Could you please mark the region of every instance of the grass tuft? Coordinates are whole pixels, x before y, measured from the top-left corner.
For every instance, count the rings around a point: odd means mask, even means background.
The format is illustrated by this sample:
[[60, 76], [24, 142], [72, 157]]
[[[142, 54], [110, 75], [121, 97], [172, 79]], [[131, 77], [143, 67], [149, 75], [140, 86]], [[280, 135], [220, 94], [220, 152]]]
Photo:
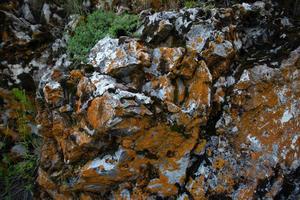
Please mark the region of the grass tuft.
[[[29, 123], [32, 122], [35, 115], [34, 107], [24, 90], [15, 88], [11, 90], [12, 101], [14, 106], [12, 108], [16, 114], [13, 121], [7, 124], [7, 128], [6, 129], [13, 133], [17, 134], [17, 137], [10, 137], [10, 134], [2, 133], [0, 129], [0, 140], [1, 138], [0, 147], [0, 199], [8, 200], [13, 199], [32, 199], [36, 173], [38, 164], [39, 156], [35, 153], [40, 147], [41, 142], [39, 137], [32, 134]], [[14, 157], [10, 150], [13, 146], [18, 144], [23, 146], [25, 151], [23, 153], [21, 157]]]

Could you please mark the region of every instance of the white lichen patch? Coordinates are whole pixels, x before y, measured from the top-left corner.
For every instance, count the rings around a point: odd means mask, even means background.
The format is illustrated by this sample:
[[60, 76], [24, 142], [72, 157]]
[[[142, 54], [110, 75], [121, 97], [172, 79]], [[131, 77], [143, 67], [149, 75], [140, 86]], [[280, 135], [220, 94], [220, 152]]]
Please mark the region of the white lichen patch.
[[119, 39], [113, 39], [109, 37], [105, 37], [96, 44], [91, 50], [88, 59], [88, 63], [95, 67], [100, 69], [101, 73], [108, 74], [114, 73], [122, 68], [127, 68], [139, 65], [143, 66], [147, 66], [150, 61], [150, 55], [146, 52], [146, 48], [141, 45], [135, 40], [131, 39], [120, 44]]
[[245, 82], [250, 81], [249, 72], [248, 70], [244, 70], [240, 78], [239, 82]]
[[60, 83], [59, 83], [55, 81], [51, 81], [47, 83], [44, 88], [47, 87], [51, 89], [52, 90], [61, 89], [61, 87]]
[[110, 89], [115, 89], [116, 87], [116, 80], [110, 76], [106, 75], [102, 75], [96, 72], [94, 72], [90, 78], [90, 80], [95, 87], [96, 88], [92, 95], [96, 96], [94, 97], [101, 96], [107, 91]]
[[213, 28], [213, 26], [211, 25], [193, 25], [191, 29], [187, 34], [187, 47], [195, 50], [200, 53], [202, 51], [205, 44], [208, 39], [211, 35]]
[[135, 97], [136, 101], [139, 102], [143, 103], [144, 104], [148, 104], [152, 103], [152, 101], [150, 97], [146, 96], [143, 94], [139, 93], [135, 93], [129, 92], [125, 90], [116, 89], [116, 94], [119, 99], [126, 98], [130, 98]]
[[184, 155], [181, 159], [176, 162], [178, 166], [178, 169], [171, 169], [165, 170], [163, 165], [160, 169], [160, 170], [164, 176], [165, 175], [168, 179], [168, 181], [170, 184], [181, 183], [182, 180], [185, 176], [186, 170], [188, 166], [189, 162], [189, 154]]
[[124, 152], [125, 151], [121, 148], [120, 148], [112, 155], [109, 154], [104, 156], [101, 158], [97, 158], [89, 163], [87, 169], [95, 169], [99, 175], [101, 175], [107, 173], [108, 173], [116, 168], [121, 159]]
[[262, 146], [261, 143], [257, 138], [257, 137], [249, 135], [248, 134], [247, 139], [250, 143], [250, 146], [251, 150], [256, 151], [260, 151], [262, 150]]
[[251, 11], [252, 10], [252, 6], [250, 4], [246, 3], [242, 3], [242, 7], [247, 11]]
[[280, 120], [282, 124], [287, 122], [291, 119], [293, 118], [293, 114], [289, 111], [291, 110], [285, 110], [285, 111], [282, 116], [281, 120]]
[[229, 56], [229, 53], [233, 51], [233, 47], [232, 43], [226, 40], [224, 42], [220, 44], [216, 44], [214, 48], [213, 54], [217, 55], [221, 57], [224, 57], [225, 58]]

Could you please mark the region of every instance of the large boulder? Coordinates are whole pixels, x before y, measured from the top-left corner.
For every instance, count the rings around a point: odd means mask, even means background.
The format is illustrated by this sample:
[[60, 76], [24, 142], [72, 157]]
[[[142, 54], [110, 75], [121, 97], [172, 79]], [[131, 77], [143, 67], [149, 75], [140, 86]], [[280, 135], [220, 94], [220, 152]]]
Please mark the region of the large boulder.
[[[299, 170], [298, 126], [299, 122], [299, 50], [292, 25], [289, 33], [284, 30], [286, 23], [279, 23], [280, 29], [273, 30], [281, 14], [275, 19], [271, 15], [272, 9], [277, 9], [267, 2], [258, 2], [251, 4], [245, 3], [236, 5], [232, 8], [204, 9], [199, 8], [153, 13], [143, 11], [142, 40], [125, 37], [117, 39], [107, 37], [99, 41], [91, 51], [88, 59], [93, 70], [70, 70], [61, 63], [61, 68], [56, 66], [41, 78], [39, 89], [39, 113], [37, 118], [44, 141], [42, 148], [38, 182], [41, 187], [41, 198], [49, 196], [53, 198], [80, 199], [154, 199], [158, 198], [181, 199], [205, 199], [225, 197], [235, 199], [268, 198], [282, 197], [286, 186], [286, 178], [293, 175]], [[289, 41], [295, 41], [290, 46], [275, 38], [279, 35]], [[297, 188], [289, 194], [291, 198], [296, 196]], [[264, 44], [263, 50], [255, 47], [260, 43]]]

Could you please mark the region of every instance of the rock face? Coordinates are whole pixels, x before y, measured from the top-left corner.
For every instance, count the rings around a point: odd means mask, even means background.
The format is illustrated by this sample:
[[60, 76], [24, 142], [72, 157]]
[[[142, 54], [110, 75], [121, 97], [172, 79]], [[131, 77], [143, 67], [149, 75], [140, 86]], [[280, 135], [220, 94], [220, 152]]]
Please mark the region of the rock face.
[[[10, 1], [0, 1], [0, 53], [1, 57], [0, 64], [0, 87], [5, 88], [20, 86], [30, 92], [35, 92], [36, 88], [36, 83], [38, 83], [43, 73], [47, 70], [52, 69], [54, 63], [58, 62], [61, 65], [63, 61], [59, 52], [63, 51], [66, 46], [66, 36], [62, 37], [62, 33], [66, 16], [60, 5], [52, 2], [48, 3], [45, 1], [29, 0], [19, 1], [14, 0]], [[66, 26], [66, 31], [71, 27]]]
[[[114, 39], [107, 37], [99, 41], [89, 54], [89, 62], [93, 67], [93, 72], [56, 67], [41, 78], [38, 95], [39, 111], [37, 118], [44, 140], [37, 180], [41, 190], [40, 198], [67, 199], [154, 199], [158, 198], [179, 199], [210, 199], [227, 198], [231, 199], [282, 198], [298, 199], [299, 195], [299, 172], [300, 75], [300, 48], [298, 27], [286, 18], [281, 20], [289, 23], [277, 22], [281, 17], [276, 7], [269, 3], [260, 1], [252, 4], [238, 4], [230, 8], [223, 8], [208, 10], [198, 8], [156, 13], [144, 13], [142, 35], [141, 39], [122, 38]], [[287, 189], [291, 183], [286, 179], [293, 178], [292, 189]]]

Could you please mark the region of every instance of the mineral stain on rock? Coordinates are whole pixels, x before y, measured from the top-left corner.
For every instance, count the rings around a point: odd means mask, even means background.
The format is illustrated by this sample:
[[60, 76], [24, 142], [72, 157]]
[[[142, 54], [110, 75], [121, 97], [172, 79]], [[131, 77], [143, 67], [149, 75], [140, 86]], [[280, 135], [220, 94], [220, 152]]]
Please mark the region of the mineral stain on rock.
[[[289, 5], [281, 6], [283, 2], [261, 1], [227, 1], [223, 4], [216, 1], [216, 7], [210, 8], [204, 3], [192, 8], [185, 8], [182, 1], [173, 1], [178, 9], [160, 10], [164, 1], [144, 1], [145, 11], [141, 11], [141, 1], [127, 1], [84, 1], [85, 6], [108, 8], [114, 8], [121, 13], [125, 10], [132, 12], [140, 11], [140, 37], [126, 36], [115, 38], [107, 36], [99, 40], [89, 52], [86, 63], [74, 63], [66, 53], [67, 40], [78, 22], [74, 16], [64, 20], [64, 13], [59, 4], [41, 3], [39, 15], [30, 1], [14, 2], [1, 5], [0, 16], [4, 17], [1, 32], [1, 49], [0, 78], [6, 81], [0, 81], [0, 139], [4, 138], [5, 127], [12, 127], [12, 120], [16, 120], [15, 108], [19, 106], [9, 96], [8, 89], [14, 86], [24, 87], [23, 74], [35, 81], [35, 86], [26, 88], [36, 100], [37, 116], [31, 119], [32, 131], [42, 138], [34, 195], [35, 199], [180, 199], [300, 199], [300, 148], [300, 25], [296, 15], [288, 9]], [[16, 142], [8, 151], [16, 160], [25, 158], [28, 150]], [[11, 138], [19, 131], [12, 128]], [[20, 7], [20, 13], [11, 12]], [[64, 25], [67, 32], [58, 29]], [[146, 10], [146, 5], [154, 8]]]

